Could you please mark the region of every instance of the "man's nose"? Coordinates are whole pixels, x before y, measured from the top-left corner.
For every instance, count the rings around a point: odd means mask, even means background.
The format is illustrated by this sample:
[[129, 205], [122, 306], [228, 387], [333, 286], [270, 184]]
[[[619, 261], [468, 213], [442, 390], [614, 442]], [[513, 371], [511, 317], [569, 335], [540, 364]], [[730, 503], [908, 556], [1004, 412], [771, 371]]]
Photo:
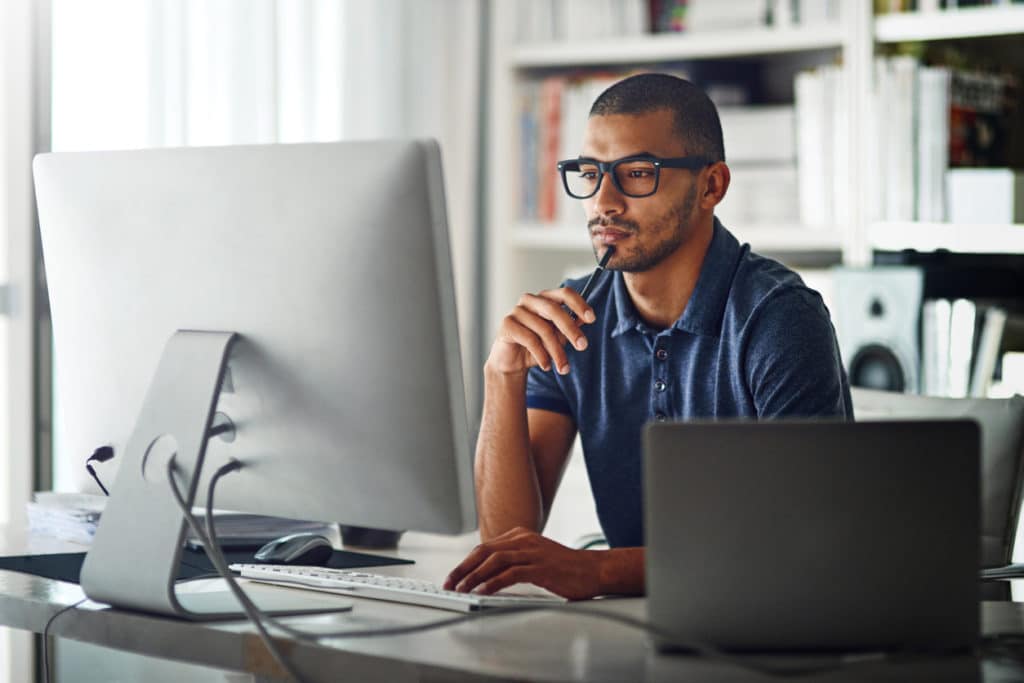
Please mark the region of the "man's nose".
[[622, 214], [625, 208], [625, 198], [616, 186], [611, 172], [606, 172], [603, 177], [599, 187], [593, 198], [595, 212], [599, 215]]

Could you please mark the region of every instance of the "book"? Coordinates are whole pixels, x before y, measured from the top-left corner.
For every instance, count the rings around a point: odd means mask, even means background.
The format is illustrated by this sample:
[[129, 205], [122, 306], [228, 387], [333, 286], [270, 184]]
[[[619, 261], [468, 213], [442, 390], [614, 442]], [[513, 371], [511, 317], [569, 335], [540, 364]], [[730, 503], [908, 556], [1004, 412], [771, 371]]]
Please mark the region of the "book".
[[809, 226], [828, 226], [831, 216], [829, 197], [831, 186], [825, 181], [830, 177], [828, 173], [826, 147], [830, 145], [830, 138], [827, 134], [825, 118], [825, 86], [821, 74], [815, 71], [804, 71], [795, 76], [795, 105], [797, 129], [796, 137], [799, 215], [802, 224]]
[[922, 394], [934, 396], [946, 396], [948, 392], [951, 303], [946, 299], [925, 300], [922, 310]]
[[975, 335], [976, 313], [976, 306], [973, 301], [966, 299], [955, 299], [951, 307], [949, 351], [949, 379], [947, 395], [960, 398], [968, 396], [970, 388], [971, 366]]
[[990, 307], [984, 311], [983, 322], [977, 347], [972, 377], [970, 384], [970, 396], [975, 397], [984, 397], [988, 396], [999, 355], [1003, 334], [1007, 319], [1006, 311], [998, 307]]
[[944, 67], [920, 67], [917, 74], [918, 79], [919, 107], [917, 118], [917, 198], [916, 217], [918, 221], [941, 222], [946, 221], [947, 209], [945, 179], [948, 166], [950, 94], [951, 70]]
[[884, 75], [886, 82], [882, 107], [886, 119], [883, 162], [886, 166], [885, 177], [890, 190], [887, 194], [886, 219], [890, 221], [914, 221], [917, 191], [916, 184], [916, 158], [915, 147], [917, 63], [915, 57], [899, 56], [889, 59]]

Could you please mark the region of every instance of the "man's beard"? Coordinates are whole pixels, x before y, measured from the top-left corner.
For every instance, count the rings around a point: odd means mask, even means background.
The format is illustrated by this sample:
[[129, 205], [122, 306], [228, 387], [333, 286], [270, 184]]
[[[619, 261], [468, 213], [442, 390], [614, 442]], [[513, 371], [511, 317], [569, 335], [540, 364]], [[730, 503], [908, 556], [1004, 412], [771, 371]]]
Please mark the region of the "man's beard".
[[[619, 249], [609, 263], [608, 269], [626, 272], [643, 272], [654, 268], [674, 252], [686, 241], [690, 232], [689, 220], [696, 202], [697, 188], [694, 183], [680, 205], [669, 210], [665, 216], [649, 227], [643, 228], [643, 232], [654, 233], [668, 232], [666, 236], [657, 243], [647, 246], [634, 246], [628, 251]], [[627, 220], [604, 222], [592, 220], [589, 227], [598, 225], [627, 230], [637, 236], [642, 229], [636, 222]], [[595, 259], [599, 252], [595, 247]]]

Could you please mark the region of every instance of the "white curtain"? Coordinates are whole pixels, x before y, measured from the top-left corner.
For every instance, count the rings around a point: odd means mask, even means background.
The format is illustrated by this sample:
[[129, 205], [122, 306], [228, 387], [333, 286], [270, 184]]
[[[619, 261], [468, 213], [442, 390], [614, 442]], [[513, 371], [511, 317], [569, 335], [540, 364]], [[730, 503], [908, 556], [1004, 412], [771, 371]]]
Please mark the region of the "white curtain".
[[[25, 504], [29, 499], [33, 483], [36, 418], [33, 363], [36, 305], [35, 218], [30, 161], [34, 153], [46, 148], [46, 127], [42, 122], [47, 99], [46, 48], [48, 6], [44, 0], [0, 0], [0, 533], [5, 541], [15, 540], [25, 521]], [[31, 633], [0, 627], [0, 683], [14, 683], [31, 679], [34, 663]]]
[[[471, 354], [475, 333], [475, 217], [479, 48], [481, 0], [89, 0], [54, 0], [54, 66], [53, 145], [55, 150], [110, 149], [167, 146], [319, 141], [404, 136], [429, 136], [439, 138], [444, 156], [452, 246], [467, 380], [479, 374]], [[55, 488], [70, 488], [66, 467], [57, 464]], [[470, 381], [470, 402], [475, 401], [475, 388]]]

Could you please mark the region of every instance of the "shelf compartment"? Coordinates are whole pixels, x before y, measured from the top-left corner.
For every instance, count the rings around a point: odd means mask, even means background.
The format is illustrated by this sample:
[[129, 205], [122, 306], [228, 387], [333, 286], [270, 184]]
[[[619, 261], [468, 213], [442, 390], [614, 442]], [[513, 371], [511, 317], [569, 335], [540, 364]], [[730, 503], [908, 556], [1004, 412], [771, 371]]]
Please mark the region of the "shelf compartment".
[[981, 7], [925, 12], [907, 12], [882, 15], [875, 19], [875, 39], [881, 43], [942, 40], [1010, 35], [1024, 33], [1024, 6], [1006, 7]]
[[513, 48], [510, 55], [511, 64], [521, 68], [540, 68], [621, 64], [633, 64], [697, 59], [728, 58], [777, 54], [786, 54], [842, 48], [844, 35], [841, 25], [820, 25], [809, 28], [776, 29], [764, 28], [691, 34], [681, 33], [667, 33], [617, 38], [596, 50], [593, 42], [566, 43], [566, 42], [524, 45]]
[[914, 222], [877, 222], [870, 225], [868, 238], [871, 249], [882, 251], [900, 251], [909, 249], [924, 252], [929, 252], [943, 249], [954, 252], [969, 253], [1024, 253], [1024, 225], [926, 223]]

